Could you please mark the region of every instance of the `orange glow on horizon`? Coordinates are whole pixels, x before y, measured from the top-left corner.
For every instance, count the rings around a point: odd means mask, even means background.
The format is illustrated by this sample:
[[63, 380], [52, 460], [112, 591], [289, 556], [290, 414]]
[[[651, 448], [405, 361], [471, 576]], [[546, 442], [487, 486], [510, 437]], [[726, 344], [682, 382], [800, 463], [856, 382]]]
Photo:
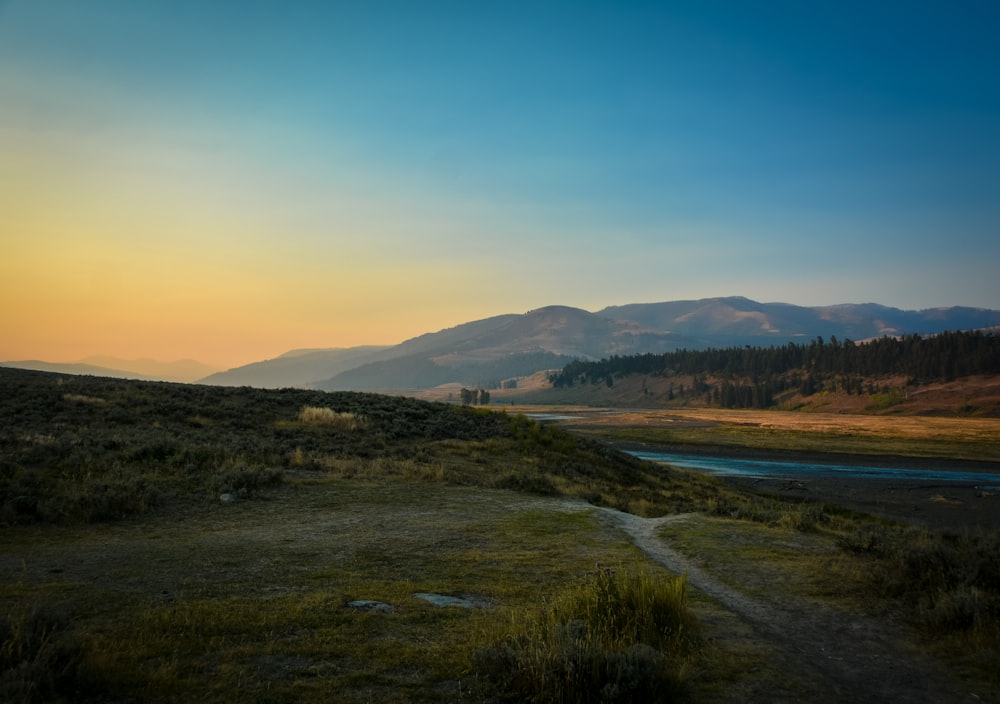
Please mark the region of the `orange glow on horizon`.
[[4, 331], [0, 346], [0, 362], [33, 359], [67, 364], [92, 355], [109, 355], [124, 359], [148, 358], [164, 361], [191, 358], [223, 370], [278, 356], [292, 349], [395, 344], [415, 336], [493, 314], [484, 314], [474, 274], [462, 275], [449, 264], [413, 266], [387, 260], [378, 269], [378, 279], [369, 267], [354, 266], [354, 260], [327, 256], [309, 260], [272, 247], [234, 251], [229, 241], [197, 247], [175, 248], [170, 240], [125, 242], [119, 237], [82, 237], [60, 241], [50, 235], [44, 240], [31, 239], [12, 245], [0, 266], [0, 326]]

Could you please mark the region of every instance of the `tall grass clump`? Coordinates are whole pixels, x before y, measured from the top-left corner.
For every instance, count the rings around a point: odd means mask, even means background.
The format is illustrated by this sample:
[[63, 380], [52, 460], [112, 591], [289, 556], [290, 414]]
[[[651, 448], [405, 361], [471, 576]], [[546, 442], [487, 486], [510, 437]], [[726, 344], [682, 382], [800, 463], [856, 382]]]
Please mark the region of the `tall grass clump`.
[[117, 520], [129, 516], [142, 515], [159, 500], [160, 492], [154, 483], [144, 476], [133, 476], [126, 470], [118, 466], [102, 471], [73, 473], [49, 469], [31, 471], [16, 467], [0, 467], [0, 527], [33, 522], [64, 523], [86, 523]]
[[699, 641], [697, 623], [685, 604], [685, 578], [670, 578], [637, 569], [600, 569], [585, 583], [547, 608], [512, 620], [507, 630], [494, 636], [491, 643], [476, 654], [477, 672], [502, 701], [525, 701], [551, 703], [628, 702], [666, 702], [678, 700], [682, 696], [687, 667]]
[[70, 629], [68, 618], [47, 610], [29, 609], [16, 613], [11, 612], [0, 618], [0, 701], [22, 704], [38, 702], [71, 701], [78, 687], [82, 648]]
[[358, 430], [364, 426], [363, 418], [353, 412], [338, 412], [326, 407], [303, 406], [298, 415], [299, 421], [305, 424], [324, 426], [340, 430], [351, 431]]
[[898, 550], [894, 560], [902, 583], [899, 587], [906, 597], [915, 603], [917, 613], [924, 626], [934, 631], [991, 631], [995, 636], [1000, 617], [1000, 537], [993, 534], [951, 536], [929, 533], [919, 536], [908, 545]]

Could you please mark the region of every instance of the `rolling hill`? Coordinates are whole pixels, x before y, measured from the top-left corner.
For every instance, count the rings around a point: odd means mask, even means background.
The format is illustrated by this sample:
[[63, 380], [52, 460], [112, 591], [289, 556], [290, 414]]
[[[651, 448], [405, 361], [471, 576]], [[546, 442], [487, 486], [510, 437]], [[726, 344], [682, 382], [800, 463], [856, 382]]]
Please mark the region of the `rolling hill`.
[[350, 348], [308, 349], [290, 351], [276, 358], [253, 363], [225, 371], [215, 373], [200, 380], [200, 383], [222, 386], [251, 386], [265, 388], [282, 388], [305, 387], [318, 379], [326, 378], [378, 358], [392, 348], [384, 346], [361, 346]]

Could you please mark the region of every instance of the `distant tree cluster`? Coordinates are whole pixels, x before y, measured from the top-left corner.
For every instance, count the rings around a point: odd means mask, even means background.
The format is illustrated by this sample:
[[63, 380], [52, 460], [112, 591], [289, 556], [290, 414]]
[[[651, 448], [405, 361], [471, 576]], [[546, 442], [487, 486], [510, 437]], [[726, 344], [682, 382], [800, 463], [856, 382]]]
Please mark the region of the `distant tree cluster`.
[[[876, 393], [871, 378], [883, 376], [904, 376], [914, 385], [975, 375], [1000, 373], [1000, 335], [974, 331], [960, 331], [928, 336], [885, 337], [863, 343], [818, 337], [806, 344], [789, 343], [783, 346], [715, 348], [629, 356], [613, 356], [597, 362], [574, 361], [549, 378], [555, 387], [569, 387], [579, 383], [613, 385], [613, 378], [637, 374], [657, 376], [692, 376], [694, 382], [689, 386], [670, 387], [668, 399], [704, 396], [710, 403], [729, 408], [761, 408], [773, 405], [776, 394], [794, 389], [806, 397], [824, 389], [844, 391], [849, 394]], [[710, 378], [722, 380], [713, 386], [706, 380]]]
[[490, 401], [490, 394], [488, 390], [484, 389], [473, 389], [461, 388], [461, 402], [463, 406], [476, 405], [489, 405]]

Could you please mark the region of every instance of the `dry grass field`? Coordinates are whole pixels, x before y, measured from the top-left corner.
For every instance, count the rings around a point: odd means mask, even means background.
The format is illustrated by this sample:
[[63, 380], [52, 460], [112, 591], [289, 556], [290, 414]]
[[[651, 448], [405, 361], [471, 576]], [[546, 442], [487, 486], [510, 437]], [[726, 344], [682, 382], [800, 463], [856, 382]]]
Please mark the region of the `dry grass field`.
[[[876, 387], [888, 392], [855, 394], [827, 391], [805, 396], [792, 391], [783, 393], [776, 400], [775, 409], [814, 413], [908, 416], [938, 416], [947, 417], [1000, 418], [1000, 375], [975, 375], [948, 381], [937, 381], [913, 386], [906, 377], [894, 376], [873, 378], [869, 381]], [[531, 377], [518, 380], [518, 388], [491, 391], [492, 403], [497, 406], [520, 405], [547, 405], [644, 409], [649, 408], [684, 411], [709, 406], [703, 395], [672, 398], [671, 389], [690, 388], [694, 381], [692, 376], [674, 376], [666, 377], [636, 374], [616, 379], [612, 388], [602, 384], [577, 384], [571, 387], [554, 388], [548, 381], [548, 373], [539, 373]], [[456, 389], [439, 388], [420, 393], [424, 398], [445, 401]], [[708, 378], [710, 383], [718, 383], [717, 379]]]
[[693, 445], [764, 450], [842, 453], [859, 455], [940, 458], [990, 462], [1000, 462], [1000, 418], [960, 418], [933, 416], [873, 415], [785, 412], [773, 410], [677, 409], [626, 409], [559, 406], [514, 406], [504, 410], [535, 414], [547, 414], [563, 417], [560, 423], [568, 428], [617, 440], [668, 445]]

